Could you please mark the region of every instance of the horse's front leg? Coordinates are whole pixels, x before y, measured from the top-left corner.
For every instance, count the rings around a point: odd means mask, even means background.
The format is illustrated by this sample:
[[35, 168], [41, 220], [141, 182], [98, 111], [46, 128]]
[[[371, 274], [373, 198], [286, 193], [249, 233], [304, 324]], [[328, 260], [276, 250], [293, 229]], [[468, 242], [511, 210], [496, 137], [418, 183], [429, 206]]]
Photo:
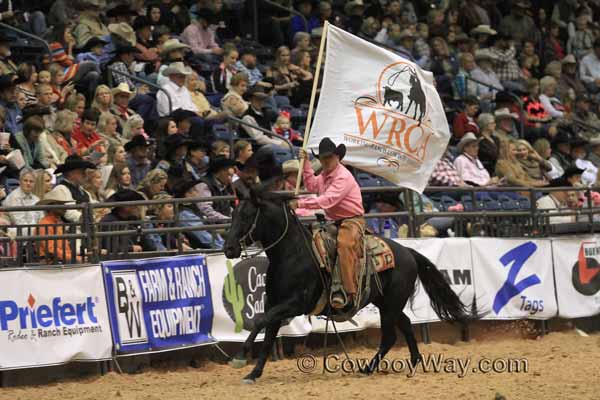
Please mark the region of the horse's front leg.
[[271, 351], [278, 331], [281, 324], [282, 320], [300, 315], [303, 313], [302, 303], [298, 298], [294, 297], [283, 303], [274, 306], [267, 311], [261, 321], [256, 325], [255, 330], [259, 331], [266, 326], [265, 339], [258, 358], [257, 363], [251, 373], [246, 376], [243, 381], [245, 383], [252, 383], [262, 375], [264, 366]]
[[231, 361], [230, 364], [233, 368], [241, 368], [245, 367], [247, 363], [246, 356], [251, 350], [253, 344], [256, 338], [256, 337], [265, 326], [263, 318], [259, 318], [256, 322], [253, 329], [244, 343], [241, 350], [237, 353]]

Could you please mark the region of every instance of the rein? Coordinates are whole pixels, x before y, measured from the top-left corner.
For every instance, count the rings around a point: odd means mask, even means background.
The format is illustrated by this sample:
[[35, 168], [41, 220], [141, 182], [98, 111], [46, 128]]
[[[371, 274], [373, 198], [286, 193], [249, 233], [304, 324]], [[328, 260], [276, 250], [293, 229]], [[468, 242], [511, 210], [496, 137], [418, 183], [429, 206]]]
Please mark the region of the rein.
[[253, 254], [248, 254], [247, 248], [244, 243], [247, 237], [252, 241], [252, 244], [256, 243], [252, 235], [256, 228], [260, 214], [260, 209], [259, 207], [255, 217], [252, 225], [249, 231], [239, 239], [240, 246], [241, 246], [245, 253], [244, 258], [253, 258], [271, 249], [281, 242], [287, 234], [289, 227], [289, 218], [285, 202], [283, 202], [282, 205], [285, 217], [285, 227], [283, 232], [279, 238], [274, 242], [266, 247]]

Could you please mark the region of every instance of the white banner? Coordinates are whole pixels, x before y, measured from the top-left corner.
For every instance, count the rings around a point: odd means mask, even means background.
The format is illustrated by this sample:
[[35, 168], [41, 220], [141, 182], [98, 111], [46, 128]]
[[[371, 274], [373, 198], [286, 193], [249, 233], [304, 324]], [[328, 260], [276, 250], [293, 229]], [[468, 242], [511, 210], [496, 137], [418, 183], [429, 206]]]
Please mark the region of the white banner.
[[[266, 276], [268, 261], [266, 257], [259, 257], [242, 260], [229, 260], [223, 255], [217, 256], [207, 256], [208, 269], [212, 292], [212, 301], [214, 309], [214, 316], [212, 328], [212, 336], [219, 341], [240, 342], [245, 340], [253, 327], [257, 317], [262, 317], [266, 300]], [[311, 326], [306, 316], [293, 318], [289, 323], [282, 326], [279, 332], [279, 336], [307, 336], [311, 331]], [[257, 338], [257, 342], [263, 340], [264, 334], [262, 332]]]
[[74, 361], [93, 361], [111, 358], [112, 341], [100, 265], [93, 266], [69, 269], [18, 270], [0, 271], [0, 369], [49, 366]]
[[489, 311], [483, 319], [548, 319], [557, 315], [557, 306], [556, 302], [550, 240], [497, 239], [493, 238], [472, 238], [471, 242], [473, 258], [473, 268], [477, 298], [477, 304], [479, 311]]
[[575, 318], [592, 316], [600, 313], [600, 243], [597, 237], [589, 237], [585, 238], [573, 238], [552, 240], [552, 246], [554, 261], [559, 316], [565, 318]]
[[450, 134], [443, 106], [433, 83], [433, 74], [420, 69], [417, 65], [389, 51], [363, 40], [330, 24], [327, 33], [326, 56], [323, 82], [308, 145], [312, 149], [317, 149], [322, 138], [329, 137], [337, 144], [345, 143], [347, 150], [345, 163], [380, 176], [392, 182], [422, 193], [436, 164], [443, 154], [450, 138]]

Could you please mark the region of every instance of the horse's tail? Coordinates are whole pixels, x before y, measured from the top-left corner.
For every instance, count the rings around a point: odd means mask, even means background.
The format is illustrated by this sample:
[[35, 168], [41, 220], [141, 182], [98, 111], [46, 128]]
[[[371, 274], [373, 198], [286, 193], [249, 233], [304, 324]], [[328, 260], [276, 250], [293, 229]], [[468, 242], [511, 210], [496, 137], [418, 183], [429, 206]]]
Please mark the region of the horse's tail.
[[440, 319], [444, 321], [465, 323], [475, 318], [470, 313], [467, 306], [463, 304], [458, 295], [452, 289], [442, 274], [430, 260], [415, 250], [409, 248], [408, 250], [412, 253], [417, 263], [417, 272], [422, 284], [430, 298], [432, 307]]

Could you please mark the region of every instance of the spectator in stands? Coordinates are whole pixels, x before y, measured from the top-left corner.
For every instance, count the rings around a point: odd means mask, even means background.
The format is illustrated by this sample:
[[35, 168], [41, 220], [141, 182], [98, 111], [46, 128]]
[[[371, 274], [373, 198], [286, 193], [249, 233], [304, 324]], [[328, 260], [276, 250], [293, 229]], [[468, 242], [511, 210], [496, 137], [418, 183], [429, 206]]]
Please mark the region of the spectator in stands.
[[559, 118], [568, 118], [565, 108], [561, 103], [559, 99], [555, 96], [557, 87], [557, 83], [556, 79], [550, 76], [546, 76], [540, 80], [540, 93], [539, 99], [544, 108], [552, 118], [558, 119]]
[[496, 175], [502, 179], [509, 186], [534, 187], [542, 187], [548, 183], [544, 180], [538, 180], [531, 178], [517, 158], [517, 149], [515, 141], [511, 140], [501, 142], [499, 157], [496, 166]]
[[432, 56], [431, 57], [431, 71], [435, 76], [437, 85], [436, 87], [442, 98], [452, 98], [454, 94], [452, 84], [454, 78], [458, 71], [458, 63], [454, 55], [450, 53], [447, 43], [442, 37], [434, 37], [431, 41]]
[[126, 125], [127, 121], [134, 115], [137, 113], [129, 107], [130, 100], [134, 97], [135, 93], [131, 91], [129, 86], [125, 83], [120, 83], [117, 87], [112, 89], [112, 95], [114, 100], [111, 109], [112, 113], [117, 116], [119, 124], [122, 128]]
[[179, 179], [181, 177], [181, 173], [183, 170], [183, 165], [184, 159], [187, 153], [187, 146], [192, 142], [184, 136], [180, 134], [167, 136], [164, 140], [164, 150], [159, 156], [162, 158], [154, 168], [161, 169], [170, 174], [170, 171], [177, 171]]
[[42, 151], [47, 161], [49, 167], [56, 168], [59, 164], [63, 164], [68, 156], [76, 153], [77, 144], [72, 135], [76, 114], [68, 110], [63, 110], [56, 113], [57, 118], [53, 129], [44, 131], [40, 139]]
[[181, 34], [182, 41], [189, 46], [197, 59], [203, 61], [213, 64], [217, 64], [219, 60], [219, 56], [223, 55], [224, 51], [215, 41], [215, 32], [210, 26], [214, 18], [214, 12], [208, 8], [203, 8], [196, 11], [195, 16], [197, 18], [190, 23]]
[[[73, 253], [72, 248], [76, 248], [75, 240], [57, 239], [39, 241], [39, 256], [47, 262], [51, 264], [55, 264], [82, 263], [82, 257]], [[38, 221], [35, 234], [39, 236], [62, 236], [66, 234], [65, 228], [69, 221], [65, 217], [67, 209], [48, 209], [45, 216]], [[72, 204], [72, 200], [64, 191], [58, 190], [52, 190], [41, 200], [35, 204], [39, 206]]]
[[[290, 27], [291, 38], [292, 40], [297, 32], [306, 32], [310, 33], [316, 27], [320, 26], [320, 20], [312, 14], [313, 9], [313, 5], [311, 0], [301, 0], [297, 2], [296, 6], [298, 10], [303, 16], [295, 15], [291, 18]], [[347, 9], [350, 3], [346, 4]], [[305, 27], [305, 20], [307, 24]], [[359, 2], [353, 2], [357, 4]]]
[[600, 168], [600, 137], [597, 137], [590, 140], [589, 143], [590, 152], [588, 156], [588, 160], [592, 162], [597, 168]]
[[222, 140], [217, 140], [213, 142], [212, 143], [210, 147], [210, 158], [213, 159], [217, 157], [222, 156], [228, 159], [232, 157], [229, 156], [231, 155], [231, 151], [230, 147], [228, 143]]
[[398, 34], [392, 33], [391, 38], [394, 45], [394, 49], [404, 58], [410, 61], [417, 63], [422, 66], [422, 62], [418, 62], [413, 56], [414, 46], [416, 35], [412, 31], [408, 29], [404, 29]]
[[598, 132], [600, 131], [600, 119], [597, 112], [592, 111], [590, 97], [586, 94], [580, 94], [576, 100], [574, 117], [582, 121], [589, 126], [589, 131], [588, 128], [578, 131], [578, 136], [584, 139], [589, 140], [598, 136]]
[[136, 135], [130, 141], [125, 144], [124, 148], [127, 153], [127, 164], [130, 170], [132, 178], [132, 183], [135, 187], [143, 180], [151, 169], [151, 163], [149, 158], [148, 151], [150, 144], [143, 135]]
[[497, 109], [494, 113], [495, 119], [496, 119], [497, 129], [494, 135], [499, 138], [501, 142], [510, 140], [516, 138], [518, 135], [516, 131], [515, 122], [519, 119], [518, 115], [510, 112], [508, 108]]
[[100, 80], [100, 71], [99, 67], [96, 63], [88, 61], [80, 63], [76, 63], [74, 58], [73, 51], [76, 43], [71, 31], [71, 26], [65, 26], [55, 27], [54, 36], [50, 45], [52, 52], [52, 61], [60, 65], [64, 68], [64, 75], [61, 84], [73, 81], [79, 91], [83, 92], [90, 103]]
[[546, 110], [540, 100], [539, 92], [540, 90], [540, 85], [538, 80], [534, 78], [528, 80], [527, 84], [527, 88], [529, 95], [523, 99], [523, 107], [525, 111], [525, 136], [527, 140], [533, 142], [539, 138], [549, 138], [556, 133], [556, 128], [550, 124], [551, 120], [551, 116]]
[[559, 87], [558, 92], [564, 95], [568, 95], [569, 98], [577, 100], [576, 99], [586, 94], [586, 89], [584, 85], [577, 76], [577, 63], [575, 58], [571, 53], [562, 59], [562, 73], [559, 82]]
[[[568, 197], [568, 191], [564, 191], [553, 191], [537, 200], [536, 204], [537, 210], [555, 212], [568, 209], [567, 201]], [[572, 216], [553, 216], [549, 218], [549, 224], [556, 224], [572, 222]], [[571, 186], [565, 178], [559, 178], [552, 181], [550, 185], [552, 187], [566, 187]]]
[[500, 180], [496, 177], [491, 178], [490, 175], [478, 158], [479, 148], [479, 141], [473, 132], [469, 132], [463, 136], [457, 146], [460, 155], [454, 160], [454, 165], [462, 181], [471, 186], [495, 186]]
[[[98, 203], [105, 202], [107, 198], [104, 191], [102, 179], [102, 172], [98, 169], [87, 169], [86, 172], [86, 180], [83, 185], [83, 189], [85, 190], [89, 197], [91, 203]], [[100, 214], [95, 212], [102, 209], [94, 209], [95, 218], [94, 218], [97, 223], [105, 213]]]
[[22, 112], [16, 104], [16, 86], [14, 82], [14, 75], [0, 75], [0, 106], [6, 110], [6, 117], [4, 123], [5, 130], [15, 135], [22, 130]]
[[578, 144], [576, 139], [572, 140], [567, 132], [561, 129], [552, 141], [552, 155], [549, 161], [556, 170], [559, 176], [562, 176], [565, 170], [573, 164], [573, 160], [571, 157], [571, 143]]
[[239, 54], [235, 46], [227, 46], [223, 54], [223, 62], [215, 69], [211, 75], [211, 80], [214, 92], [225, 93], [229, 90], [232, 76], [238, 72], [237, 69], [236, 64], [238, 60]]
[[241, 164], [245, 164], [248, 159], [252, 156], [253, 152], [251, 143], [245, 140], [238, 140], [234, 145], [234, 156], [235, 162]]
[[[19, 174], [19, 187], [15, 189], [6, 197], [2, 203], [3, 207], [25, 207], [34, 205], [40, 200], [33, 192], [35, 177], [35, 171], [29, 167], [24, 167]], [[28, 226], [35, 225], [43, 216], [43, 211], [12, 211], [7, 213], [11, 224], [17, 226], [22, 226], [24, 231], [21, 235], [27, 235], [28, 230]]]
[[[219, 156], [211, 159], [206, 177], [201, 178], [196, 190], [198, 197], [211, 197], [228, 196], [233, 195], [232, 180], [235, 172], [234, 167], [236, 162], [223, 156]], [[197, 206], [202, 215], [211, 220], [215, 220], [226, 219], [230, 217], [233, 210], [233, 203], [228, 200], [217, 200], [197, 203]]]
[[580, 73], [580, 78], [590, 92], [594, 94], [600, 92], [600, 38], [597, 38], [594, 43], [593, 51], [584, 56], [580, 63], [579, 71]]
[[479, 113], [479, 100], [473, 96], [467, 96], [463, 101], [465, 107], [464, 111], [460, 113], [454, 118], [453, 125], [453, 138], [457, 143], [466, 133], [471, 132], [478, 136], [480, 129], [475, 120], [475, 116]]
[[[52, 190], [60, 191], [67, 200], [76, 204], [90, 203], [89, 195], [83, 190], [82, 186], [86, 179], [85, 174], [85, 169], [95, 169], [96, 167], [93, 163], [84, 160], [77, 155], [73, 155], [66, 158], [65, 163], [58, 166], [54, 172], [56, 174], [62, 174], [63, 180]], [[65, 218], [71, 222], [78, 222], [81, 217], [81, 210], [68, 210], [65, 214]]]
[[153, 200], [159, 193], [164, 192], [168, 181], [168, 173], [161, 169], [152, 169], [148, 174], [144, 176], [143, 180], [137, 185], [137, 190], [144, 196], [146, 200]]
[[182, 109], [197, 113], [197, 108], [192, 99], [190, 93], [185, 85], [186, 77], [192, 74], [192, 69], [186, 66], [181, 62], [174, 62], [162, 73], [167, 76], [170, 80], [161, 86], [170, 95], [172, 108], [169, 110], [169, 100], [166, 94], [162, 91], [157, 92], [157, 108], [159, 116], [163, 117], [169, 115], [172, 110]]
[[[186, 157], [184, 161], [184, 171], [195, 180], [198, 180], [206, 174], [209, 164], [209, 160], [208, 151], [203, 143], [197, 141], [193, 141], [188, 145]], [[241, 140], [235, 143], [243, 142]]]
[[578, 14], [575, 21], [575, 31], [573, 35], [571, 35], [567, 44], [568, 53], [572, 53], [579, 59], [580, 59], [592, 51], [594, 39], [595, 37], [592, 31], [588, 26], [588, 22], [591, 21], [591, 16], [586, 9], [581, 9]]
[[144, 130], [144, 121], [141, 116], [135, 114], [128, 119], [127, 122], [123, 128], [123, 135], [122, 135], [124, 139], [129, 140], [134, 136], [139, 135], [143, 135], [147, 138], [147, 135]]
[[273, 86], [267, 82], [263, 82], [264, 77], [257, 65], [257, 59], [255, 50], [251, 48], [247, 48], [241, 51], [240, 59], [235, 66], [237, 71], [240, 72], [245, 73], [248, 78], [249, 86], [254, 86], [258, 84], [269, 88]]
[[493, 38], [495, 41], [493, 46], [488, 50], [491, 53], [494, 69], [503, 87], [510, 91], [524, 91], [524, 87], [520, 79], [520, 69], [516, 57], [516, 50], [514, 46], [509, 43], [510, 38], [511, 37], [501, 32]]
[[228, 111], [235, 115], [242, 115], [248, 107], [248, 105], [243, 98], [248, 88], [249, 84], [248, 76], [244, 73], [238, 73], [233, 76], [230, 82], [230, 89], [221, 100], [221, 103], [223, 110]]
[[76, 47], [83, 47], [92, 37], [101, 37], [109, 34], [108, 28], [104, 24], [100, 16], [101, 10], [102, 7], [106, 6], [105, 2], [101, 0], [86, 0], [85, 6], [80, 13], [79, 20], [73, 31], [73, 35], [76, 40]]
[[33, 189], [32, 193], [40, 199], [40, 200], [44, 200], [46, 196], [53, 188], [53, 175], [49, 171], [44, 169], [45, 170], [37, 170], [35, 176], [35, 180]]
[[552, 164], [535, 151], [529, 142], [525, 140], [518, 140], [516, 143], [516, 158], [531, 179], [538, 181], [543, 181], [547, 184], [546, 174], [553, 170]]
[[[377, 235], [384, 236], [388, 238], [399, 238], [399, 229], [402, 224], [400, 220], [401, 216], [388, 216], [390, 217], [371, 218], [367, 219], [367, 224], [373, 233]], [[378, 194], [374, 202], [373, 206], [369, 209], [369, 213], [389, 213], [398, 212], [404, 210], [405, 208], [397, 193], [386, 192]]]
[[282, 111], [278, 116], [273, 127], [273, 132], [280, 136], [289, 140], [293, 144], [297, 146], [302, 146], [303, 138], [300, 133], [292, 128], [291, 122], [290, 113], [286, 111]]
[[[138, 253], [144, 251], [151, 251], [164, 250], [161, 241], [158, 248], [156, 242], [152, 240], [155, 237], [148, 235], [128, 234], [126, 235], [118, 234], [102, 236], [100, 247], [105, 250], [110, 254], [127, 253]], [[98, 225], [99, 231], [104, 232], [108, 232], [130, 230], [136, 230], [140, 226], [141, 214], [141, 207], [134, 205], [120, 205], [115, 207], [106, 215], [102, 218]], [[140, 201], [145, 200], [143, 196], [137, 192], [132, 190], [121, 190], [112, 195], [107, 201], [116, 203], [125, 202]]]
[[436, 165], [430, 178], [430, 186], [437, 186], [464, 187], [469, 186], [463, 181], [454, 164], [454, 157], [448, 148], [445, 153]]
[[196, 249], [201, 248], [207, 248], [222, 249], [224, 242], [223, 238], [218, 233], [212, 234], [208, 231], [198, 229], [205, 224], [204, 216], [198, 208], [198, 203], [194, 199], [200, 196], [197, 191], [198, 180], [185, 179], [178, 183], [173, 189], [173, 193], [176, 198], [188, 198], [190, 201], [181, 205], [177, 221], [177, 227], [192, 227], [195, 229], [184, 232], [190, 243], [191, 247]]
[[100, 117], [107, 115], [113, 115], [111, 110], [113, 107], [113, 96], [110, 88], [106, 85], [99, 85], [96, 89], [91, 107], [93, 109], [100, 113]]
[[118, 131], [118, 121], [116, 116], [110, 113], [106, 114], [101, 114], [97, 126], [97, 131], [100, 137], [107, 143], [108, 147], [120, 146], [124, 146], [128, 140], [121, 135]]
[[103, 55], [105, 46], [108, 45], [108, 42], [98, 37], [95, 37], [90, 39], [77, 55], [76, 59], [77, 63], [90, 62], [95, 64], [100, 65], [103, 60]]
[[12, 59], [11, 56], [12, 55], [10, 47], [12, 40], [6, 36], [2, 33], [0, 33], [0, 75], [17, 74], [18, 70], [17, 66]]
[[83, 114], [81, 126], [73, 131], [73, 138], [77, 143], [77, 153], [81, 156], [87, 155], [99, 148], [107, 147], [104, 141], [96, 131], [99, 113], [92, 109], [86, 109]]
[[199, 78], [198, 74], [193, 70], [192, 73], [186, 77], [186, 81], [185, 83], [193, 102], [196, 106], [198, 113], [204, 120], [209, 121], [227, 118], [227, 114], [212, 107], [205, 95], [206, 89], [206, 85], [204, 80]]
[[551, 22], [548, 35], [544, 42], [543, 54], [543, 58], [544, 64], [548, 64], [550, 62], [554, 60], [561, 60], [566, 56], [565, 51], [562, 43], [559, 25], [554, 22]]
[[475, 59], [478, 66], [470, 72], [470, 76], [481, 83], [472, 82], [472, 85], [476, 85], [477, 91], [477, 96], [484, 101], [493, 101], [497, 92], [504, 89], [504, 88], [498, 77], [494, 71], [492, 62], [493, 58], [489, 50], [485, 49], [480, 49], [475, 52]]
[[113, 165], [119, 163], [126, 163], [127, 161], [127, 153], [125, 150], [124, 146], [109, 146], [108, 151], [108, 160], [107, 160], [109, 165]]
[[[52, 97], [53, 93], [50, 85], [44, 84], [40, 84], [36, 86], [37, 100], [37, 106], [44, 108], [48, 112], [45, 112], [43, 116], [45, 127], [49, 129], [53, 129], [56, 118], [56, 107], [52, 103]], [[25, 109], [23, 109], [23, 114], [25, 117]]]
[[[191, 111], [187, 110], [180, 109], [176, 109], [170, 116], [176, 123], [178, 131], [177, 132], [185, 136], [190, 135], [192, 124], [192, 120], [197, 117], [197, 114]], [[204, 131], [201, 132], [204, 133]]]
[[118, 191], [125, 189], [134, 190], [131, 180], [131, 175], [128, 166], [124, 163], [114, 163], [113, 167], [106, 186], [106, 194], [107, 198], [111, 196]]
[[[162, 200], [166, 203], [162, 203], [150, 206], [148, 210], [148, 216], [154, 228], [163, 228], [172, 227], [172, 223], [175, 219], [174, 209], [174, 205], [171, 203], [165, 202], [173, 199], [173, 197], [165, 193], [161, 193], [155, 197], [155, 200]], [[192, 250], [187, 239], [183, 234], [179, 233], [180, 234], [166, 234], [160, 235], [162, 243], [166, 248], [173, 249], [178, 248], [178, 238], [182, 241], [181, 246], [183, 251]]]
[[309, 33], [303, 32], [298, 32], [294, 35], [293, 42], [293, 48], [291, 52], [291, 57], [293, 60], [297, 53], [301, 51], [306, 51], [310, 53], [313, 49], [310, 41], [311, 37]]
[[[552, 154], [552, 147], [550, 143], [547, 139], [542, 138], [535, 141], [533, 145], [534, 150], [541, 156], [544, 160], [549, 162]], [[551, 180], [559, 177], [563, 173], [556, 170], [552, 164], [552, 169], [544, 174], [548, 180]]]
[[[111, 60], [116, 54], [117, 48], [135, 47], [137, 41], [135, 32], [129, 23], [123, 22], [119, 23], [112, 23], [108, 25], [109, 35], [102, 36], [101, 39], [107, 42], [103, 49], [99, 62], [102, 68], [103, 68], [112, 61]], [[140, 51], [136, 49], [136, 54]]]
[[152, 30], [151, 28], [152, 24], [149, 18], [145, 16], [137, 16], [133, 24], [133, 28], [136, 33], [137, 42], [135, 46], [139, 51], [136, 57], [141, 62], [154, 64], [160, 59], [158, 50], [152, 36]]
[[35, 86], [37, 82], [38, 75], [35, 66], [27, 63], [21, 63], [18, 68], [18, 73], [17, 82], [19, 82], [17, 86], [17, 93], [23, 94], [25, 97], [25, 104], [21, 109], [25, 106], [31, 105], [35, 105], [37, 101]]
[[11, 148], [20, 149], [26, 166], [33, 168], [44, 168], [48, 167], [48, 162], [41, 148], [40, 137], [45, 128], [44, 121], [41, 115], [33, 115], [25, 119], [23, 126], [23, 131], [11, 137]]
[[[250, 99], [250, 105], [243, 115], [242, 120], [246, 123], [260, 127], [265, 130], [271, 132], [271, 124], [269, 118], [265, 113], [263, 109], [265, 100], [268, 96], [260, 86], [255, 86], [249, 90], [248, 96]], [[266, 145], [285, 146], [285, 142], [274, 137], [271, 137], [259, 130], [247, 125], [242, 125], [238, 133], [241, 138], [253, 140], [257, 145]]]
[[[274, 63], [273, 64], [273, 71], [274, 87], [278, 95], [288, 97], [291, 103], [296, 106], [308, 100], [310, 93], [313, 76], [310, 72], [302, 70], [297, 66], [290, 63], [290, 51], [288, 47], [283, 46], [277, 49]], [[279, 99], [277, 99], [279, 106]]]
[[491, 176], [494, 174], [500, 146], [500, 140], [494, 135], [496, 124], [494, 116], [488, 113], [481, 113], [478, 118], [477, 123], [480, 129], [479, 148], [478, 158]]
[[499, 28], [500, 31], [506, 33], [510, 33], [511, 37], [517, 41], [521, 42], [526, 39], [533, 39], [537, 42], [539, 39], [540, 34], [532, 18], [527, 14], [531, 7], [531, 2], [527, 0], [517, 0], [519, 1], [513, 2], [510, 14], [504, 17], [501, 22]]
[[598, 169], [591, 161], [587, 160], [587, 148], [588, 142], [583, 140], [576, 140], [571, 143], [571, 157], [573, 160], [573, 166], [583, 171], [581, 175], [581, 181], [582, 185], [587, 187], [595, 185], [598, 173]]
[[187, 45], [182, 43], [176, 39], [168, 39], [163, 45], [160, 53], [161, 61], [161, 65], [158, 72], [157, 83], [159, 86], [162, 85], [168, 81], [168, 77], [163, 74], [163, 71], [169, 67], [171, 63], [184, 61], [185, 51], [190, 47]]

